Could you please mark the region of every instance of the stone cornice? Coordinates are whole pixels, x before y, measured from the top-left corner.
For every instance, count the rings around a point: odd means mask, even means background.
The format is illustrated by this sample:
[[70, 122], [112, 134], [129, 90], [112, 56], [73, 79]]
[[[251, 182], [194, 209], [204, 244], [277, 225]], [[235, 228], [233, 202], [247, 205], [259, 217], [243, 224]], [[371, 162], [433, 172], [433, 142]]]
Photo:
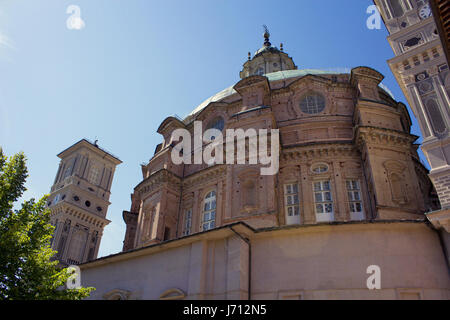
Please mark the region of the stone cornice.
[[123, 211], [123, 214], [122, 214], [124, 222], [128, 225], [129, 224], [135, 222], [137, 222], [138, 216], [140, 214], [133, 212], [127, 211]]
[[355, 138], [356, 144], [360, 147], [365, 143], [373, 144], [377, 144], [385, 146], [396, 146], [407, 147], [409, 151], [411, 144], [418, 139], [418, 136], [413, 135], [399, 131], [395, 130], [377, 127], [365, 126], [358, 126], [354, 129], [356, 130]]
[[304, 159], [309, 160], [321, 158], [326, 158], [342, 156], [347, 157], [351, 157], [358, 156], [359, 152], [356, 147], [350, 140], [346, 142], [324, 143], [315, 143], [307, 144], [300, 146], [285, 148], [282, 151], [281, 159], [285, 161], [294, 160], [299, 160]]
[[255, 76], [250, 76], [245, 78], [241, 80], [237, 83], [235, 85], [233, 88], [242, 96], [245, 92], [245, 91], [251, 87], [256, 86], [261, 86], [261, 84], [266, 92], [270, 92], [270, 86], [269, 81], [267, 77], [263, 76], [253, 75]]
[[73, 204], [69, 203], [65, 201], [62, 201], [50, 208], [51, 212], [51, 216], [60, 213], [64, 213], [74, 217], [89, 224], [97, 227], [102, 229], [112, 221], [101, 217], [87, 211]]
[[438, 229], [443, 229], [448, 233], [450, 233], [450, 208], [443, 209], [443, 210], [427, 213], [426, 214], [427, 219], [431, 222], [434, 227]]
[[199, 184], [203, 183], [207, 181], [215, 180], [226, 173], [226, 165], [215, 165], [215, 166], [204, 169], [200, 171], [196, 172], [191, 175], [187, 176], [183, 181], [183, 188], [190, 186], [194, 184]]
[[181, 178], [177, 176], [173, 173], [165, 169], [162, 169], [154, 173], [144, 180], [134, 188], [135, 193], [142, 195], [151, 191], [161, 186], [161, 184], [166, 183], [176, 188], [180, 187]]
[[393, 65], [398, 63], [402, 63], [405, 60], [413, 57], [414, 56], [419, 54], [436, 46], [441, 46], [440, 38], [436, 38], [436, 39], [416, 47], [403, 53], [388, 60], [387, 61], [389, 65]]

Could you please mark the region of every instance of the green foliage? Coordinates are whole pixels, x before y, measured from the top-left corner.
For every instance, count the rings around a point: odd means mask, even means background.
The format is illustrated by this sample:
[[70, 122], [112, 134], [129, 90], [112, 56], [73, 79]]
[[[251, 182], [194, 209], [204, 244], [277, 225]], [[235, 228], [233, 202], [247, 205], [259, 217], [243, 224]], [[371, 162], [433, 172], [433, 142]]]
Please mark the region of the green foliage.
[[47, 195], [37, 202], [33, 199], [24, 202], [20, 210], [13, 210], [13, 205], [22, 195], [25, 190], [25, 181], [28, 176], [25, 156], [22, 152], [8, 159], [0, 147], [0, 299], [19, 300], [46, 299], [78, 300], [88, 297], [93, 288], [67, 289], [65, 285], [70, 275], [67, 270], [58, 267], [58, 261], [50, 259], [57, 253], [51, 249], [50, 245], [54, 228], [50, 223], [50, 210], [46, 209]]

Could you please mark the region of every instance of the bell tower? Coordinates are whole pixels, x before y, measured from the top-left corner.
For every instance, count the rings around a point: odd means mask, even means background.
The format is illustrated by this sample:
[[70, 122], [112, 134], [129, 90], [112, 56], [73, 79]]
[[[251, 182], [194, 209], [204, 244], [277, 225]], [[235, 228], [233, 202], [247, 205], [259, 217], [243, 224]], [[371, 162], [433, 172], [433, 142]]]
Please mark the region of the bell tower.
[[422, 148], [431, 166], [430, 176], [436, 188], [443, 209], [450, 208], [450, 73], [444, 50], [440, 40], [430, 4], [427, 0], [374, 0], [382, 16], [389, 33], [388, 40], [396, 56], [389, 60], [388, 63], [411, 107], [419, 123], [423, 138]]
[[83, 139], [57, 155], [61, 160], [48, 201], [47, 205], [51, 211], [51, 223], [56, 227], [52, 241], [52, 249], [57, 251], [56, 258], [64, 265], [80, 264], [96, 258], [104, 228], [110, 221], [106, 219], [109, 202], [111, 186], [116, 166], [122, 161], [99, 147], [96, 142], [92, 143]]

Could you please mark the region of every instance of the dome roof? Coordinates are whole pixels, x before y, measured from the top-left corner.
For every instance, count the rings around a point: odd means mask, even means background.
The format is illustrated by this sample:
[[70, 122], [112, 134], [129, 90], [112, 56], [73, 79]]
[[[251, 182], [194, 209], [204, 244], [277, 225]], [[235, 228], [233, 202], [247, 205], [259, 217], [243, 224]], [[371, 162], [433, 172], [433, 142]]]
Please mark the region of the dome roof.
[[275, 53], [279, 53], [281, 52], [278, 48], [270, 46], [263, 46], [255, 52], [254, 57], [259, 56], [257, 55], [261, 54], [265, 52]]
[[[347, 68], [337, 68], [335, 69], [330, 69], [326, 70], [322, 69], [314, 69], [292, 70], [287, 70], [270, 73], [263, 75], [268, 78], [269, 83], [272, 82], [306, 76], [307, 75], [325, 75], [350, 74], [351, 70]], [[219, 102], [237, 93], [234, 89], [234, 85], [223, 90], [212, 96], [204, 101], [199, 105], [187, 116], [185, 120], [200, 112], [212, 102]], [[380, 87], [390, 95], [394, 100], [394, 97], [390, 90], [384, 85], [380, 83]]]
[[[304, 76], [308, 74], [338, 74], [335, 72], [331, 72], [323, 70], [315, 69], [305, 69], [301, 70], [285, 70], [267, 74], [263, 75], [268, 78], [269, 82], [275, 81]], [[198, 113], [202, 110], [209, 104], [213, 102], [218, 102], [232, 95], [238, 93], [233, 89], [234, 85], [223, 90], [212, 96], [204, 101], [193, 110], [188, 116], [189, 117], [194, 115]]]

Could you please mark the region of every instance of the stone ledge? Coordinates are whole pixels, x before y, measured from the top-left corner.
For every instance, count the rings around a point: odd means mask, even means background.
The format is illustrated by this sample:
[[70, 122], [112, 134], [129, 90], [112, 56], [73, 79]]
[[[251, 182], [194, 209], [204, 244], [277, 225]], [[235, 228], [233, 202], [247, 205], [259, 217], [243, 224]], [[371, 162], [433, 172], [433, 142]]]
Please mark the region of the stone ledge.
[[439, 229], [443, 228], [446, 232], [450, 233], [450, 208], [446, 208], [438, 211], [431, 212], [426, 214], [426, 216], [435, 228]]

